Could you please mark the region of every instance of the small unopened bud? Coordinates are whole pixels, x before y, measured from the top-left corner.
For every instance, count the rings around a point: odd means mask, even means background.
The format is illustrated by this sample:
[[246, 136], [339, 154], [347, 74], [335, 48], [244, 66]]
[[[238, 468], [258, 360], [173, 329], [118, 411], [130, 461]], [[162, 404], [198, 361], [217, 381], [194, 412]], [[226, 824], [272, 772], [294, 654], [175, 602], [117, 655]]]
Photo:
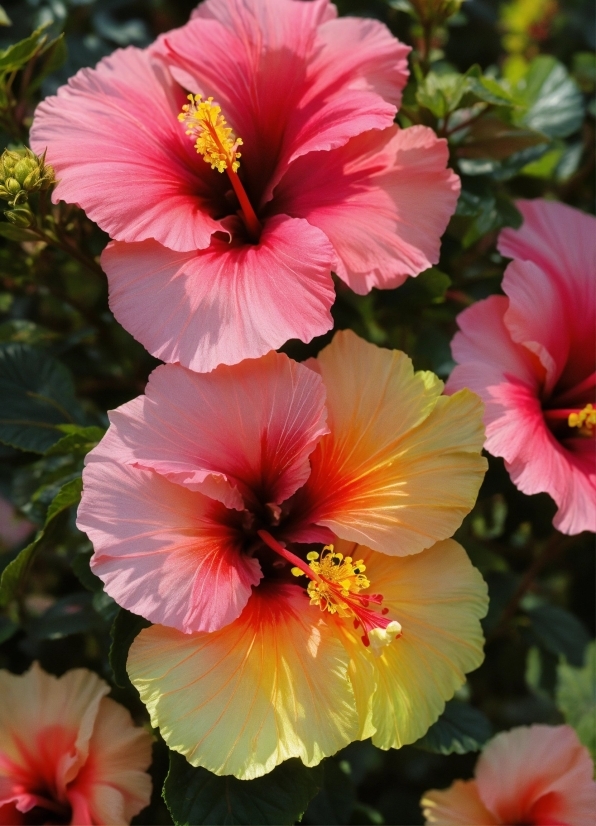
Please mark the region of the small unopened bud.
[[30, 227], [34, 222], [34, 217], [28, 206], [20, 206], [13, 209], [5, 211], [4, 214], [8, 221], [17, 227], [24, 228]]
[[21, 190], [21, 185], [19, 181], [15, 178], [10, 177], [5, 180], [5, 186], [7, 190], [10, 195], [17, 195]]
[[45, 164], [45, 156], [39, 157], [26, 147], [16, 149], [6, 149], [0, 158], [0, 198], [7, 200], [12, 207], [25, 203], [31, 193], [46, 189], [54, 183], [54, 172], [51, 166]]

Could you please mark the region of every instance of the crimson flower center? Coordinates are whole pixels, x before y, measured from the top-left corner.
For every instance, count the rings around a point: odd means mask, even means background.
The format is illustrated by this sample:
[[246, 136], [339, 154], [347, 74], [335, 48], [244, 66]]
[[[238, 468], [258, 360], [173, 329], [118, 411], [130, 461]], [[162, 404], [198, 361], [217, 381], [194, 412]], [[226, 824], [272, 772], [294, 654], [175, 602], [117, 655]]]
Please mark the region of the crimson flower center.
[[596, 408], [593, 403], [586, 400], [593, 394], [596, 383], [596, 373], [593, 373], [573, 387], [555, 395], [545, 406], [543, 414], [548, 425], [555, 435], [569, 437], [594, 437], [596, 433]]
[[214, 102], [212, 96], [203, 101], [202, 96], [189, 94], [188, 97], [189, 103], [184, 105], [178, 118], [186, 127], [186, 135], [196, 138], [195, 147], [197, 153], [203, 156], [204, 160], [220, 173], [227, 172], [240, 206], [240, 213], [252, 242], [258, 241], [262, 230], [261, 224], [253, 208], [237, 173], [240, 163], [241, 154], [237, 149], [243, 143], [241, 138], [235, 137], [232, 130], [221, 113], [221, 107]]

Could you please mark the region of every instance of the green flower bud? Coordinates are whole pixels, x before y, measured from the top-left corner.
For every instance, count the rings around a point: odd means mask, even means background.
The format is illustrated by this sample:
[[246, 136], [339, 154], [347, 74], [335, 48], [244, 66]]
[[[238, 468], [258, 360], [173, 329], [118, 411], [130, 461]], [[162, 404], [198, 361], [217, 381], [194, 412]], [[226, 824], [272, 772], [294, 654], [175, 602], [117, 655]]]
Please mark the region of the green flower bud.
[[21, 159], [21, 155], [19, 153], [6, 149], [1, 157], [1, 162], [5, 176], [10, 176], [19, 160]]
[[18, 180], [21, 185], [24, 185], [25, 180], [34, 172], [37, 172], [39, 177], [39, 167], [37, 158], [28, 158], [28, 157], [20, 160], [14, 168], [12, 175]]
[[17, 195], [21, 190], [21, 185], [19, 181], [14, 178], [10, 177], [5, 180], [5, 186], [7, 190], [10, 195]]
[[45, 156], [39, 157], [26, 147], [16, 149], [6, 149], [0, 158], [0, 198], [8, 200], [10, 205], [14, 207], [27, 201], [29, 193], [49, 188], [54, 182], [54, 172], [51, 166], [45, 165]]
[[4, 214], [8, 221], [17, 227], [24, 228], [30, 227], [34, 222], [34, 217], [28, 206], [22, 206], [9, 210], [5, 211]]

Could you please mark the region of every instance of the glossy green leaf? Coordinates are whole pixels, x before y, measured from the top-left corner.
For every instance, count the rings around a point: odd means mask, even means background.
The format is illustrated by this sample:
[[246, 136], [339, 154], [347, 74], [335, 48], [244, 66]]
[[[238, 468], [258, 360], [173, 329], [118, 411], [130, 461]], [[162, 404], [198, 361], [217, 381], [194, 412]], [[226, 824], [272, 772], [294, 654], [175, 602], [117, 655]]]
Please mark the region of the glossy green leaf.
[[239, 780], [232, 776], [217, 776], [202, 768], [193, 768], [180, 753], [171, 752], [169, 772], [164, 785], [163, 796], [176, 826], [190, 826], [194, 824], [247, 824], [281, 826], [293, 824], [300, 819], [310, 801], [322, 786], [323, 772], [321, 767], [307, 768], [297, 759], [288, 760], [263, 777], [250, 781]]
[[416, 95], [419, 104], [430, 111], [438, 118], [443, 118], [450, 112], [455, 110], [469, 87], [469, 78], [465, 75], [455, 73], [441, 74], [430, 72], [419, 86]]
[[484, 75], [470, 80], [469, 89], [479, 100], [493, 105], [510, 107], [516, 105], [516, 100], [509, 90], [500, 83], [496, 79]]
[[579, 130], [584, 116], [584, 106], [581, 91], [563, 64], [551, 56], [541, 55], [533, 60], [527, 74], [519, 83], [516, 93], [528, 109], [519, 119], [520, 123], [553, 138], [564, 138]]
[[0, 442], [28, 451], [43, 453], [60, 439], [63, 435], [58, 426], [62, 424], [74, 423], [80, 416], [80, 411], [74, 395], [74, 387], [70, 374], [63, 365], [43, 350], [34, 346], [16, 343], [0, 344], [0, 397], [3, 401], [0, 413]]
[[454, 753], [462, 754], [479, 750], [492, 735], [492, 728], [489, 720], [481, 711], [466, 703], [456, 700], [451, 700], [446, 705], [443, 714], [429, 729], [424, 737], [417, 741], [414, 745], [424, 750], [447, 755]]
[[65, 435], [44, 453], [48, 456], [66, 454], [75, 454], [79, 456], [84, 456], [99, 442], [105, 433], [104, 429], [94, 426], [87, 427], [72, 425], [64, 425], [58, 427]]
[[33, 56], [39, 52], [47, 40], [47, 35], [43, 34], [45, 26], [37, 29], [28, 37], [0, 51], [0, 72], [11, 72], [21, 69]]
[[582, 743], [590, 750], [592, 757], [596, 762], [596, 642], [592, 641], [586, 650], [585, 665], [580, 668], [576, 668], [565, 662], [561, 662], [558, 668], [558, 682], [556, 692], [556, 701], [566, 720], [576, 731]]

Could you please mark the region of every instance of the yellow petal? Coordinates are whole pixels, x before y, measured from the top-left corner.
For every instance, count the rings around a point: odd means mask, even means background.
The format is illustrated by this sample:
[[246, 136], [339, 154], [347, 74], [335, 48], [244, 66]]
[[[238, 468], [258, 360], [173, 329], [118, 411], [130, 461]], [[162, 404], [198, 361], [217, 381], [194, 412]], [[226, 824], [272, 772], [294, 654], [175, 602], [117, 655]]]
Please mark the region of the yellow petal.
[[440, 396], [443, 383], [430, 372], [414, 372], [411, 362], [405, 354], [376, 347], [363, 341], [349, 330], [336, 334], [332, 343], [318, 356], [318, 364], [327, 392], [330, 434], [323, 437], [311, 458], [312, 474], [300, 494], [302, 507], [315, 523], [328, 527], [339, 536], [392, 555], [414, 554], [452, 535], [474, 504], [487, 464], [480, 454], [484, 439], [481, 401], [467, 389], [450, 397]]
[[187, 635], [158, 625], [142, 631], [131, 648], [128, 663], [129, 674], [169, 747], [184, 754], [192, 765], [202, 766], [217, 774], [232, 774], [244, 780], [264, 775], [287, 758], [297, 757], [311, 767], [357, 738], [358, 722], [353, 692], [347, 675], [348, 655], [320, 611], [310, 606], [304, 590], [294, 584], [256, 589], [239, 619], [217, 632]]
[[417, 555], [398, 559], [344, 542], [337, 542], [336, 549], [364, 559], [371, 582], [371, 592], [383, 594], [383, 606], [389, 609], [389, 617], [402, 625], [401, 636], [382, 648], [378, 656], [363, 646], [358, 632], [353, 630], [349, 623], [337, 621], [352, 660], [352, 672], [359, 673], [359, 681], [353, 683], [359, 713], [366, 709], [368, 698], [372, 695], [368, 720], [361, 720], [361, 729], [372, 734], [373, 743], [383, 749], [398, 748], [419, 739], [443, 711], [445, 703], [464, 682], [466, 673], [478, 667], [483, 659], [483, 638], [480, 622], [488, 607], [487, 588], [480, 574], [471, 564], [463, 548], [453, 540], [446, 540]]

